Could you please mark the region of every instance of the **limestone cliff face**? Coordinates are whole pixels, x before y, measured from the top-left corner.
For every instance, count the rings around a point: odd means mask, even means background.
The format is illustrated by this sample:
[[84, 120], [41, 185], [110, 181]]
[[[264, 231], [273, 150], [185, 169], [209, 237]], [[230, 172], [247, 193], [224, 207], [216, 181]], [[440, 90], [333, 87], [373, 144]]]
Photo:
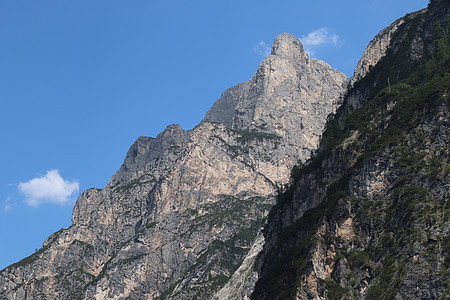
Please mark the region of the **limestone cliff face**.
[[[271, 210], [264, 232], [266, 243], [258, 260], [259, 280], [253, 295], [253, 299], [447, 299], [449, 295], [450, 240], [449, 203], [449, 142], [450, 122], [448, 108], [450, 41], [442, 32], [449, 32], [450, 2], [437, 0], [430, 3], [427, 11], [423, 10], [404, 19], [391, 34], [390, 47], [374, 67], [350, 89], [337, 113], [328, 123], [317, 155], [303, 167], [295, 168], [293, 184], [279, 196], [276, 206]], [[392, 86], [386, 86], [388, 77]]]
[[[208, 112], [205, 120], [192, 130], [184, 131], [179, 125], [171, 125], [155, 138], [141, 137], [131, 146], [121, 167], [104, 189], [88, 189], [78, 198], [73, 211], [72, 226], [50, 236], [38, 252], [0, 272], [0, 298], [13, 299], [35, 299], [40, 297], [54, 299], [175, 299], [210, 298], [224, 286], [237, 269], [252, 278], [242, 290], [241, 295], [248, 295], [256, 278], [254, 272], [245, 272], [245, 265], [251, 265], [262, 242], [260, 237], [254, 242], [267, 214], [274, 202], [277, 189], [289, 182], [291, 167], [299, 161], [305, 161], [316, 148], [328, 114], [334, 109], [347, 84], [347, 77], [320, 61], [309, 59], [298, 40], [289, 34], [282, 34], [276, 38], [271, 55], [263, 61], [254, 76], [248, 81], [227, 90]], [[226, 286], [237, 286], [236, 280]], [[244, 260], [244, 267], [238, 268]], [[251, 248], [249, 256], [243, 260]]]

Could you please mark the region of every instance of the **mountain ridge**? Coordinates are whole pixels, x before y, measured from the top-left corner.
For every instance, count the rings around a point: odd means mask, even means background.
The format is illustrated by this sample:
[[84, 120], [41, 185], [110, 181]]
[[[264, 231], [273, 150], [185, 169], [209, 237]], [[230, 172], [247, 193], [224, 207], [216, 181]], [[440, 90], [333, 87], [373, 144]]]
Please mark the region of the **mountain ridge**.
[[[288, 34], [281, 34], [276, 40], [273, 54], [263, 61], [254, 76], [247, 82], [230, 89], [216, 103], [227, 102], [227, 94], [237, 98], [234, 114], [218, 112], [222, 116], [232, 116], [232, 120], [214, 119], [210, 114], [192, 130], [185, 131], [178, 125], [170, 125], [155, 138], [141, 137], [130, 147], [122, 166], [103, 189], [90, 189], [82, 193], [74, 206], [72, 226], [61, 230], [48, 238], [41, 249], [31, 256], [0, 271], [0, 297], [31, 299], [39, 295], [58, 299], [127, 298], [188, 299], [194, 297], [204, 298], [211, 297], [225, 284], [244, 259], [257, 235], [274, 200], [276, 189], [288, 182], [291, 167], [299, 161], [305, 161], [316, 147], [328, 114], [332, 111], [346, 87], [347, 77], [323, 63], [308, 59], [299, 40]], [[290, 131], [301, 122], [305, 130]]]

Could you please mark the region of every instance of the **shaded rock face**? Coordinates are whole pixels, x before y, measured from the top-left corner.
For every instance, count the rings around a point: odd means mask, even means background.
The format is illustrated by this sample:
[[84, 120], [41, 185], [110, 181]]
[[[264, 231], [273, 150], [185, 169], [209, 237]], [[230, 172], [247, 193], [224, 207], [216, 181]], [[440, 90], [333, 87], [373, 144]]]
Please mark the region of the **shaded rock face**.
[[[356, 81], [344, 99], [337, 113], [328, 123], [317, 155], [303, 167], [296, 170], [292, 185], [278, 197], [278, 202], [271, 211], [264, 232], [266, 242], [257, 263], [259, 276], [252, 299], [446, 299], [449, 295], [450, 240], [449, 203], [449, 144], [450, 121], [448, 107], [450, 39], [441, 33], [448, 31], [450, 10], [449, 1], [431, 1], [428, 8], [405, 18], [391, 34], [390, 46], [385, 55], [361, 80]], [[386, 86], [390, 77], [391, 87]]]
[[363, 78], [378, 62], [381, 58], [385, 56], [391, 42], [392, 36], [395, 33], [399, 26], [405, 22], [404, 18], [400, 18], [388, 27], [384, 29], [379, 33], [375, 37], [369, 44], [366, 48], [364, 52], [355, 69], [354, 74], [350, 80], [350, 85], [353, 85], [357, 81]]
[[[411, 13], [397, 20], [377, 34], [374, 39], [370, 41], [356, 67], [353, 75], [349, 81], [349, 89], [352, 89], [357, 81], [362, 80], [368, 74], [370, 70], [374, 68], [379, 61], [385, 56], [389, 49], [394, 49], [398, 48], [398, 39], [393, 39], [394, 35], [402, 24], [407, 20], [421, 14], [425, 13], [427, 10], [426, 8], [420, 11]], [[365, 94], [368, 90], [355, 89], [347, 95], [348, 109], [356, 109], [362, 106], [369, 95]], [[412, 44], [410, 48], [410, 59], [417, 60], [423, 53], [423, 45], [421, 36], [417, 38]], [[374, 78], [367, 79], [373, 81], [378, 80]], [[389, 77], [385, 79], [389, 81]]]
[[[305, 161], [316, 147], [327, 117], [336, 106], [347, 85], [347, 77], [320, 61], [309, 59], [298, 40], [287, 33], [276, 37], [271, 55], [262, 62], [254, 76], [248, 81], [227, 90], [213, 106], [199, 125], [190, 131], [185, 131], [178, 125], [169, 126], [155, 138], [141, 137], [130, 147], [122, 166], [103, 189], [91, 189], [82, 193], [74, 207], [71, 227], [59, 231], [48, 238], [41, 249], [34, 254], [0, 272], [0, 298], [13, 299], [35, 299], [41, 297], [55, 299], [175, 299], [210, 298], [217, 292], [216, 298], [227, 298], [230, 293], [244, 297], [251, 292], [256, 275], [251, 268], [263, 240], [255, 239], [274, 201], [277, 188], [288, 183], [292, 166], [299, 161]], [[243, 285], [238, 275], [220, 292], [235, 270], [249, 278]]]

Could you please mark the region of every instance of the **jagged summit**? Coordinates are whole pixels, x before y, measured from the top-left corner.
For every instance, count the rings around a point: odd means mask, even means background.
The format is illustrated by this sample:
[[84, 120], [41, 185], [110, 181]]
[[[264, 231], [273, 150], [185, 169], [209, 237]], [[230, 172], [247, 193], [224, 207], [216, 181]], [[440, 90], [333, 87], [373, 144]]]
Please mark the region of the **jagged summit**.
[[308, 55], [304, 49], [299, 39], [292, 35], [288, 33], [280, 33], [275, 39], [272, 46], [272, 50], [271, 55], [277, 55], [275, 56], [285, 57], [297, 61], [301, 63], [306, 63], [309, 59]]
[[[340, 96], [346, 88], [348, 80], [347, 76], [319, 60], [309, 59], [300, 41], [292, 35], [287, 33], [283, 33], [277, 36], [273, 44], [272, 54], [263, 60], [250, 80], [237, 85], [224, 92], [221, 98], [215, 102], [206, 115], [205, 120], [224, 124], [228, 127], [239, 130], [260, 130], [283, 137], [291, 144], [304, 148], [315, 148], [327, 116], [337, 104]], [[304, 128], [308, 128], [308, 134], [300, 134]]]
[[[310, 70], [324, 69], [321, 67], [316, 68], [318, 62], [326, 66], [324, 62], [314, 60], [313, 66], [309, 65], [310, 60], [301, 43], [296, 37], [288, 33], [281, 33], [275, 39], [272, 46], [271, 54], [261, 62], [256, 72], [249, 81], [243, 82], [225, 91], [209, 110], [206, 115], [204, 121], [216, 122], [221, 123], [230, 128], [239, 129], [247, 129], [253, 125], [266, 124], [265, 120], [252, 120], [247, 117], [248, 113], [254, 111], [254, 109], [248, 110], [243, 114], [237, 111], [246, 102], [254, 103], [257, 96], [261, 102], [266, 91], [276, 91], [275, 87], [282, 82], [286, 84], [298, 82], [302, 73], [307, 73], [302, 82], [304, 83], [313, 75]], [[344, 87], [347, 79], [345, 75], [327, 66], [326, 73], [334, 73], [335, 81], [340, 85], [345, 82]], [[328, 100], [335, 97], [327, 95]], [[310, 68], [308, 69], [304, 68], [307, 64]], [[317, 94], [312, 97], [317, 100]], [[284, 85], [283, 90], [289, 88]]]

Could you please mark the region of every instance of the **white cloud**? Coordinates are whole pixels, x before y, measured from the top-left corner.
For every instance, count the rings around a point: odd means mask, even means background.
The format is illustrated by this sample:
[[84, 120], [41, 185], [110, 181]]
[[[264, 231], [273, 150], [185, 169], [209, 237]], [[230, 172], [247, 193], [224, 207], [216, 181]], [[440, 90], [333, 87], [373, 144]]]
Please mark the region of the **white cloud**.
[[265, 41], [261, 41], [256, 45], [254, 46], [253, 51], [259, 55], [265, 57], [271, 54], [271, 46], [264, 42]]
[[321, 46], [330, 45], [336, 46], [337, 45], [339, 40], [339, 36], [335, 34], [330, 34], [328, 29], [324, 27], [317, 30], [311, 32], [307, 35], [302, 37], [300, 40], [302, 43], [306, 51], [311, 55], [313, 55], [316, 48]]
[[25, 194], [27, 204], [33, 206], [37, 206], [43, 203], [49, 203], [62, 205], [70, 203], [79, 190], [79, 183], [76, 181], [68, 181], [63, 179], [57, 170], [49, 170], [45, 176], [35, 178], [29, 181], [19, 183], [18, 188], [21, 192]]

